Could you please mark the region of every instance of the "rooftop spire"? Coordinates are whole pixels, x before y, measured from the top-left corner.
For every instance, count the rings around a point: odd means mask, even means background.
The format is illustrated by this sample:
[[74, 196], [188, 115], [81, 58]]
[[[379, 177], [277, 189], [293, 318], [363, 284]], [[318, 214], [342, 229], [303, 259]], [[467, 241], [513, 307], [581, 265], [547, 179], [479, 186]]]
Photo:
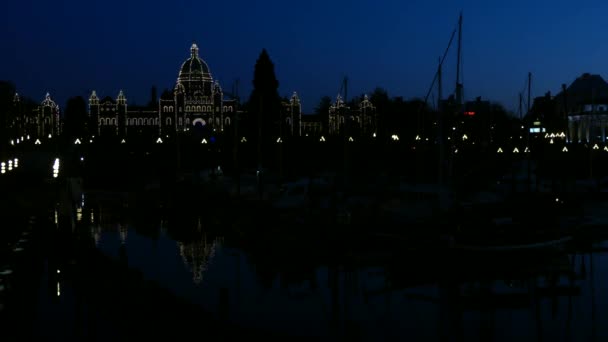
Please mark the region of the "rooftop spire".
[[193, 58], [198, 57], [198, 45], [197, 47], [196, 43], [193, 43], [191, 47], [191, 57]]

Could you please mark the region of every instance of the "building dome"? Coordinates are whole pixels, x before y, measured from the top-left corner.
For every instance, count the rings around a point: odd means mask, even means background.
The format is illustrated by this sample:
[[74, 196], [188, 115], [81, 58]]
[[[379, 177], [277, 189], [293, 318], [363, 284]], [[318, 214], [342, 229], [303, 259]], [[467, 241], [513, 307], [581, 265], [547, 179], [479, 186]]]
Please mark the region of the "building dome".
[[192, 44], [191, 49], [191, 57], [184, 62], [181, 67], [179, 72], [178, 81], [185, 83], [193, 81], [211, 81], [211, 76], [208, 65], [199, 57], [198, 52], [198, 48], [196, 44]]

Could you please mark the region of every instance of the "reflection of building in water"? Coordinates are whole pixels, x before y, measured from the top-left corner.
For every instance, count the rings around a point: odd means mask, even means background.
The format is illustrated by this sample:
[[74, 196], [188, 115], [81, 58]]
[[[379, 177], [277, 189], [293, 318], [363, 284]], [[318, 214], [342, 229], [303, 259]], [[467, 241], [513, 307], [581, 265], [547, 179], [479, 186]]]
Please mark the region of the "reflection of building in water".
[[215, 238], [212, 242], [208, 242], [206, 235], [204, 234], [200, 241], [195, 241], [186, 243], [178, 242], [180, 253], [184, 263], [190, 270], [193, 274], [193, 280], [196, 285], [201, 283], [203, 274], [207, 269], [216, 252], [221, 246], [222, 238]]
[[99, 225], [91, 224], [91, 235], [93, 238], [96, 246], [98, 246], [101, 238], [101, 226]]
[[121, 243], [124, 244], [125, 244], [127, 237], [127, 226], [126, 226], [119, 224], [118, 223], [118, 227]]

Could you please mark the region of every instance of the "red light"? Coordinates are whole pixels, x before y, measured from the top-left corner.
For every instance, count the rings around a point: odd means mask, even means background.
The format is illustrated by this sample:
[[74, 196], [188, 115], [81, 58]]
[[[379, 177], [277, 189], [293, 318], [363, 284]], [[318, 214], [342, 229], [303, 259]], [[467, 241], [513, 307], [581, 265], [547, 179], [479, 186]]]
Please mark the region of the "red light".
[[475, 114], [475, 112], [473, 111], [465, 111], [464, 114], [468, 116], [474, 116]]

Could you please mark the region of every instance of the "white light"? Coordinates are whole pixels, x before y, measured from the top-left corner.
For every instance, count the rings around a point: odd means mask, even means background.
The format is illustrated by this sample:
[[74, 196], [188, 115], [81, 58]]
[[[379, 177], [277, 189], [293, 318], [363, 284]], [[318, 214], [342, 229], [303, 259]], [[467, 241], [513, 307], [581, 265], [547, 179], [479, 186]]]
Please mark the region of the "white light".
[[14, 161], [14, 167], [17, 168], [18, 166], [19, 159], [17, 158], [15, 158]]
[[81, 141], [77, 138], [74, 143], [75, 144], [81, 144]]
[[324, 136], [321, 136], [320, 141], [321, 142], [325, 142], [325, 140]]
[[558, 202], [559, 202], [559, 198], [556, 198], [555, 201]]
[[159, 137], [156, 142], [158, 144], [159, 143], [163, 143], [162, 139]]
[[29, 134], [28, 136], [27, 134], [27, 140], [31, 139], [30, 138]]
[[278, 143], [282, 143], [282, 141], [281, 137], [278, 137], [277, 141], [276, 142]]
[[462, 139], [463, 141], [468, 140], [468, 137], [465, 133], [462, 137]]
[[207, 141], [204, 137], [201, 143], [203, 144], [207, 144]]
[[57, 297], [60, 297], [61, 293], [60, 287], [60, 283], [58, 281], [57, 284]]
[[391, 137], [393, 141], [399, 141], [399, 139], [398, 135], [395, 134], [394, 133]]
[[550, 139], [550, 142], [548, 143], [553, 144], [554, 143], [553, 139]]
[[526, 147], [524, 151], [524, 153], [529, 153], [530, 151], [528, 147]]
[[11, 140], [11, 145], [15, 145], [14, 140]]
[[351, 142], [352, 142], [355, 140], [351, 137], [353, 136], [349, 137], [348, 141]]
[[513, 153], [519, 153], [519, 151], [517, 147], [515, 147], [513, 151]]
[[456, 127], [453, 127], [453, 131], [457, 130], [456, 129]]
[[40, 145], [41, 143], [39, 139], [36, 139], [35, 144], [36, 145]]
[[497, 151], [497, 153], [503, 153], [503, 152], [502, 148], [499, 147]]
[[50, 133], [48, 136], [49, 139], [53, 137], [52, 136]]
[[596, 143], [593, 147], [594, 150], [598, 150], [599, 148], [598, 144]]
[[564, 146], [564, 149], [563, 147], [562, 152], [568, 152], [568, 150], [566, 146]]
[[373, 137], [375, 138], [376, 137], [376, 133], [373, 133], [372, 136]]
[[122, 144], [126, 143], [125, 139], [122, 139], [121, 144]]
[[19, 144], [20, 143], [20, 139], [18, 138], [17, 137], [16, 143]]
[[92, 138], [90, 141], [89, 139], [89, 143], [93, 143], [93, 142]]
[[84, 159], [84, 157], [80, 157], [80, 161], [83, 161]]
[[415, 140], [417, 141], [421, 140], [421, 137], [418, 135], [416, 135]]
[[56, 271], [58, 275], [59, 273], [60, 275], [60, 270], [59, 269]]
[[604, 148], [605, 149], [603, 150], [608, 152], [608, 146], [605, 146]]
[[246, 137], [242, 137], [241, 142], [247, 142], [247, 141]]

